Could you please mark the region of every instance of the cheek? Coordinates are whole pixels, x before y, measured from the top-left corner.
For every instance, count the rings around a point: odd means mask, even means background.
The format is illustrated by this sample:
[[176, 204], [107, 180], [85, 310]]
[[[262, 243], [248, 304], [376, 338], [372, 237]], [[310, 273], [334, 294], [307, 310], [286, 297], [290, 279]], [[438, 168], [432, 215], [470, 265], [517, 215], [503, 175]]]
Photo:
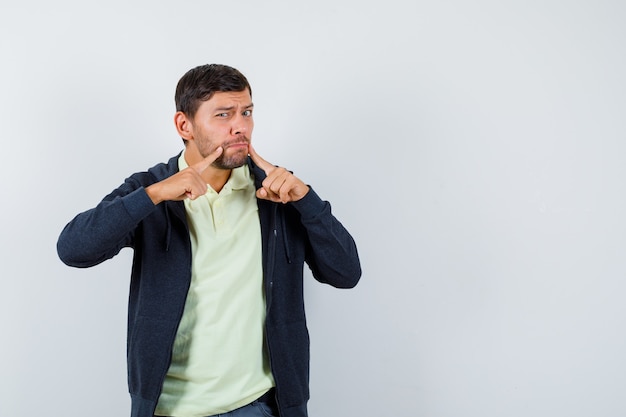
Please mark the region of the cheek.
[[204, 125], [199, 128], [197, 132], [200, 138], [204, 139], [207, 142], [220, 144], [222, 142], [222, 138], [225, 137], [225, 133], [227, 133], [227, 129], [222, 126], [208, 125]]

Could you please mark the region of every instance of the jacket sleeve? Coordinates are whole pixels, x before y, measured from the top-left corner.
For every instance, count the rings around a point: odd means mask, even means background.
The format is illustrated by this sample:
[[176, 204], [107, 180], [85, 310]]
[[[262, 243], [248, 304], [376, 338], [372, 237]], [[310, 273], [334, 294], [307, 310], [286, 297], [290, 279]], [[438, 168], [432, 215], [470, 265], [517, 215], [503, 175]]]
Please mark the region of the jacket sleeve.
[[155, 206], [142, 186], [131, 177], [123, 184], [102, 200], [96, 207], [79, 214], [64, 227], [57, 242], [57, 252], [61, 260], [67, 265], [77, 267], [88, 267], [96, 265], [118, 254], [122, 248], [134, 246], [134, 233], [141, 220], [155, 210]]
[[302, 223], [307, 232], [310, 245], [306, 260], [314, 276], [318, 281], [329, 284], [338, 288], [352, 288], [357, 284], [361, 276], [361, 268], [356, 245], [353, 238], [341, 223], [332, 215], [330, 203], [321, 199], [311, 187], [309, 191], [302, 199], [292, 203], [300, 214]]

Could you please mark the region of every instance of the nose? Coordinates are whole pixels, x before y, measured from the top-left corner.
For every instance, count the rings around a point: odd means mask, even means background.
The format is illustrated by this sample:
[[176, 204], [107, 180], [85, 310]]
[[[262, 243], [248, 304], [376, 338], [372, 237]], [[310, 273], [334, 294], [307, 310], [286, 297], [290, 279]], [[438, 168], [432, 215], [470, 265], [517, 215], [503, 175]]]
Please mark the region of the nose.
[[234, 118], [231, 127], [231, 135], [247, 135], [250, 133], [251, 127], [252, 122], [250, 118], [247, 118], [242, 115], [238, 115], [238, 116]]

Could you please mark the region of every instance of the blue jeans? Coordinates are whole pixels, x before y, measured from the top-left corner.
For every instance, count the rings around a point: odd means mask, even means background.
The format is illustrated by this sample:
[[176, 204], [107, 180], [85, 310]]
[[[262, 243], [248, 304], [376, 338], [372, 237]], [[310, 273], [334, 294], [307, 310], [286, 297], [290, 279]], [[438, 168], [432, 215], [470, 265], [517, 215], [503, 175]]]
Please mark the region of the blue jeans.
[[277, 408], [275, 404], [274, 395], [274, 389], [272, 389], [267, 394], [247, 405], [226, 413], [206, 417], [279, 417]]
[[218, 415], [220, 417], [278, 417], [278, 413], [276, 409], [266, 402], [257, 400], [246, 406], [240, 408], [227, 413]]

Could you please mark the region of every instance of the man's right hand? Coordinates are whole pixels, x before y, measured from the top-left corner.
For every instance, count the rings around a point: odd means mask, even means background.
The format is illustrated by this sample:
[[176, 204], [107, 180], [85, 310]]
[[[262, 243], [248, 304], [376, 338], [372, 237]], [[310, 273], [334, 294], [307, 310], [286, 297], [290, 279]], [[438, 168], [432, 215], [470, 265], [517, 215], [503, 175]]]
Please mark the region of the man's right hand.
[[206, 182], [201, 175], [223, 152], [223, 148], [219, 147], [201, 161], [157, 183], [151, 185], [146, 188], [146, 192], [155, 205], [165, 201], [179, 201], [188, 198], [193, 200], [205, 194], [208, 188]]

